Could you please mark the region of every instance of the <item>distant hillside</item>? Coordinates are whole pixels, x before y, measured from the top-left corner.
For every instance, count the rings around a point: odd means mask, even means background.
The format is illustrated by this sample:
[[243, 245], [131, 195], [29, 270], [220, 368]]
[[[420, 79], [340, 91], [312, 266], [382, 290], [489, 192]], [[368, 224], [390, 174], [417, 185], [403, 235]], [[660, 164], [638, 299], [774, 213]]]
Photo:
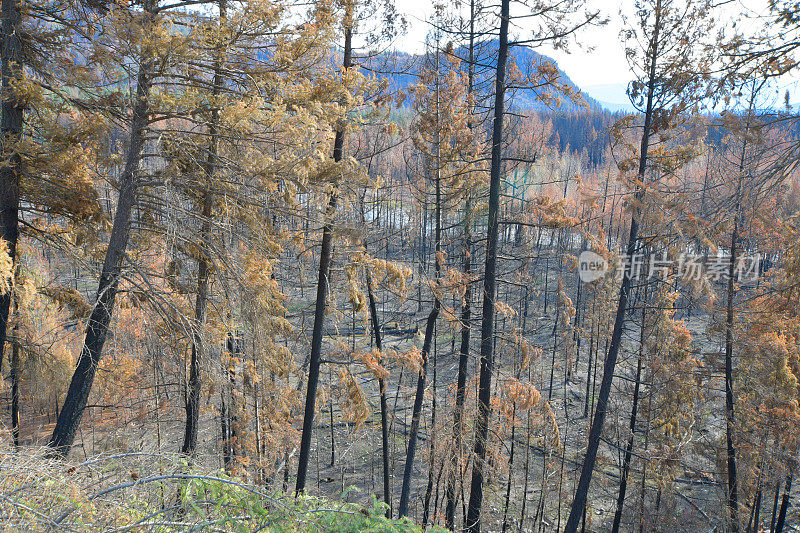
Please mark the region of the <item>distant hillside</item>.
[[[562, 83], [583, 96], [586, 106], [577, 105], [562, 97], [559, 106], [549, 107], [542, 102], [535, 91], [530, 89], [520, 89], [513, 91], [510, 100], [510, 108], [537, 114], [544, 123], [549, 123], [552, 127], [551, 145], [560, 151], [583, 153], [587, 158], [587, 163], [592, 166], [598, 165], [602, 162], [610, 141], [608, 129], [621, 115], [631, 111], [632, 107], [612, 103], [606, 104], [591, 97], [573, 82], [564, 72], [559, 69]], [[366, 66], [380, 77], [387, 80], [391, 91], [404, 91], [416, 82], [426, 60], [425, 55], [416, 55], [399, 52], [388, 52], [369, 59]], [[497, 41], [485, 41], [476, 46], [476, 90], [479, 94], [478, 101], [489, 105], [494, 88], [494, 72], [497, 54]], [[523, 47], [512, 47], [510, 59], [522, 71], [543, 62], [550, 62], [557, 66], [553, 59]], [[453, 53], [464, 60], [468, 53], [467, 48], [459, 47]], [[466, 70], [467, 64], [463, 60], [461, 68]], [[553, 98], [558, 98], [558, 94], [552, 94]], [[620, 95], [618, 89], [614, 96]]]
[[[374, 71], [379, 77], [387, 79], [392, 90], [404, 90], [416, 83], [425, 61], [425, 56], [421, 54], [414, 55], [401, 52], [388, 52], [372, 57], [366, 62], [366, 66]], [[486, 41], [479, 44], [476, 48], [476, 90], [486, 95], [491, 94], [497, 55], [497, 41]], [[561, 98], [560, 106], [551, 108], [541, 102], [534, 90], [528, 89], [519, 89], [514, 92], [510, 101], [512, 108], [541, 112], [554, 110], [562, 112], [572, 112], [581, 111], [586, 108], [574, 104], [567, 99]], [[519, 46], [511, 47], [509, 59], [523, 72], [528, 68], [543, 62], [549, 62], [557, 66], [556, 61], [533, 50]], [[562, 82], [575, 92], [582, 94], [590, 111], [597, 112], [605, 109], [600, 103], [581, 90], [564, 72], [559, 69]], [[469, 51], [463, 46], [455, 49], [454, 54], [465, 60]], [[466, 61], [461, 68], [466, 69]], [[560, 96], [552, 92], [552, 97]]]

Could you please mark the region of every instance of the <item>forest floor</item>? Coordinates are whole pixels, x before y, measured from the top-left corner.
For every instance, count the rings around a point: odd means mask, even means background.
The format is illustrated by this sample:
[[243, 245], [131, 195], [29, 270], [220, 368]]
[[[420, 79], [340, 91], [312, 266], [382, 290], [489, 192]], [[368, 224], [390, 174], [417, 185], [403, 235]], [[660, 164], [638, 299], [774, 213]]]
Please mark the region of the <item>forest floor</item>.
[[[563, 447], [548, 449], [536, 438], [526, 450], [524, 424], [514, 434], [514, 466], [499, 465], [487, 481], [485, 530], [500, 532], [504, 518], [512, 531], [552, 530], [565, 520], [579, 473], [585, 439], [592, 409], [603, 367], [594, 370], [595, 387], [586, 385], [589, 374], [586, 341], [570, 376], [565, 376], [563, 361], [551, 359], [556, 304], [551, 300], [547, 314], [532, 307], [525, 318], [528, 341], [544, 350], [533, 370], [535, 384], [544, 399], [549, 399]], [[672, 484], [660, 486], [649, 476], [642, 484], [642, 461], [636, 460], [645, 438], [638, 434], [622, 529], [634, 529], [639, 519], [659, 530], [710, 531], [719, 526], [724, 481], [721, 477], [724, 428], [720, 345], [693, 346], [708, 389], [696, 407], [697, 424], [683, 450], [690, 450]], [[308, 486], [313, 495], [368, 506], [373, 495], [382, 500], [382, 474], [377, 383], [371, 373], [353, 368], [369, 401], [371, 415], [360, 429], [346, 422], [338, 405], [324, 404], [317, 415]], [[422, 518], [431, 460], [430, 437], [437, 431], [447, 431], [435, 441], [430, 509], [434, 522], [442, 525], [444, 508], [443, 441], [449, 441], [458, 358], [459, 331], [440, 319], [428, 376], [425, 402], [411, 492], [410, 517], [418, 523]], [[89, 409], [72, 457], [87, 460], [102, 454], [145, 451], [177, 453], [182, 439], [183, 419], [181, 397], [161, 396], [158, 409], [148, 409], [146, 402], [123, 409]], [[590, 498], [586, 531], [606, 531], [613, 518], [632, 396], [637, 343], [628, 338], [617, 367], [604, 442], [599, 455]], [[399, 498], [416, 377], [410, 370], [393, 368], [387, 385], [391, 422], [392, 493], [395, 504]], [[421, 333], [431, 302], [408, 300], [401, 306], [378, 306], [384, 328], [384, 346], [403, 352], [421, 344]], [[195, 463], [206, 471], [221, 471], [219, 416], [212, 400], [207, 397], [201, 420], [200, 454]], [[350, 328], [330, 329], [324, 353], [341, 353], [344, 347], [370, 349], [372, 339], [360, 318], [350, 321]], [[55, 422], [53, 411], [23, 412], [22, 441], [30, 445], [44, 444]], [[289, 455], [289, 479], [285, 479], [285, 465], [272, 477], [272, 490], [291, 491], [296, 450]], [[515, 362], [503, 348], [504, 337], [499, 337], [497, 373], [499, 381], [513, 374]], [[685, 317], [688, 329], [698, 338], [705, 338], [711, 318], [703, 313]], [[496, 460], [507, 461], [512, 438], [504, 431]], [[301, 334], [311, 318], [308, 312], [297, 313], [292, 320]], [[469, 468], [456, 482], [460, 493], [468, 492]], [[577, 278], [570, 272], [564, 291], [575, 294]], [[477, 358], [473, 343], [468, 376], [476, 376]], [[432, 398], [436, 398], [438, 425], [430, 427]], [[554, 264], [547, 273], [552, 288], [559, 274]], [[515, 476], [506, 506], [508, 474]], [[458, 501], [457, 521], [461, 520], [464, 501]], [[470, 446], [472, 428], [468, 426], [464, 441]], [[323, 370], [324, 386], [330, 386], [328, 372]], [[468, 385], [474, 398], [474, 378]], [[549, 383], [553, 367], [553, 388]]]

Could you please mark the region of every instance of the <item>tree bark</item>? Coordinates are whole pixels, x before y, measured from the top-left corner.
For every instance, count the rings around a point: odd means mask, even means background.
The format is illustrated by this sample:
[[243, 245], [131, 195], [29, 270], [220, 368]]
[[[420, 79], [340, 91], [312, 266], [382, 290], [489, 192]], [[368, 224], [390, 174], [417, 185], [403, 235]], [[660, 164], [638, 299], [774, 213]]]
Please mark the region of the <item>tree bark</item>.
[[630, 433], [626, 447], [623, 462], [623, 469], [620, 480], [620, 484], [612, 528], [612, 533], [617, 533], [620, 527], [629, 475], [635, 436], [641, 378], [642, 364], [645, 335], [645, 328], [647, 299], [647, 286], [646, 284], [643, 305], [639, 352], [637, 360], [637, 364], [636, 373], [629, 426]]
[[[472, 216], [471, 192], [465, 202], [463, 257], [462, 270], [467, 281], [464, 296], [460, 319], [461, 325], [461, 333], [456, 390], [456, 403], [453, 427], [454, 440], [450, 466], [451, 472], [447, 477], [446, 486], [445, 527], [454, 531], [454, 522], [456, 502], [456, 479], [461, 478], [460, 465], [462, 447], [464, 406], [466, 393], [466, 383], [469, 357], [472, 288], [469, 278], [471, 277], [471, 234]], [[475, 49], [475, 0], [470, 0], [470, 26], [468, 60], [468, 102], [472, 99], [474, 85], [475, 61], [474, 53]], [[474, 128], [471, 118], [468, 127]]]
[[481, 516], [483, 500], [484, 465], [486, 454], [491, 393], [491, 381], [493, 369], [494, 345], [493, 347], [496, 282], [499, 201], [501, 182], [504, 109], [506, 67], [508, 55], [508, 38], [510, 11], [510, 0], [501, 0], [501, 7], [498, 52], [495, 86], [495, 94], [490, 175], [490, 184], [487, 227], [487, 243], [484, 276], [484, 289], [482, 311], [480, 360], [478, 398], [478, 411], [475, 423], [475, 434], [473, 463], [470, 496], [465, 527], [472, 533], [479, 533], [481, 529]]
[[[726, 446], [728, 503], [732, 532], [736, 533], [739, 529], [739, 514], [736, 452], [733, 433], [735, 426], [734, 416], [735, 412], [733, 388], [733, 334], [734, 312], [735, 282], [734, 278], [737, 258], [737, 244], [739, 237], [739, 232], [741, 201], [741, 190], [746, 157], [747, 141], [747, 134], [749, 130], [749, 115], [746, 124], [739, 166], [739, 172], [735, 200], [734, 223], [730, 243], [730, 261], [728, 274], [727, 287], [725, 342], [725, 382]], [[755, 84], [749, 107], [748, 113], [752, 112], [756, 93]]]
[[[445, 523], [446, 528], [453, 530], [457, 495], [456, 490], [456, 481], [461, 477], [460, 462], [462, 449], [464, 408], [466, 395], [466, 386], [469, 357], [469, 350], [471, 331], [471, 311], [472, 289], [471, 283], [467, 281], [464, 296], [464, 302], [460, 316], [461, 326], [461, 333], [456, 390], [456, 403], [453, 426], [454, 438], [450, 475], [447, 477], [446, 492]], [[465, 206], [466, 213], [464, 228], [464, 243], [463, 272], [468, 280], [471, 275], [471, 197], [468, 197]]]
[[731, 253], [727, 291], [726, 316], [725, 368], [726, 442], [728, 509], [729, 507], [731, 532], [736, 533], [739, 529], [736, 453], [733, 434], [734, 428], [733, 366], [732, 359], [733, 343], [734, 297], [735, 293], [734, 280], [734, 272], [736, 257], [736, 242], [738, 238], [738, 215], [736, 215], [733, 230], [731, 234]]
[[[185, 454], [193, 454], [196, 448], [199, 425], [200, 395], [202, 387], [201, 368], [204, 348], [202, 334], [206, 321], [210, 274], [209, 242], [211, 237], [211, 220], [214, 202], [213, 187], [213, 178], [217, 168], [219, 112], [216, 99], [221, 93], [223, 84], [222, 73], [222, 50], [217, 50], [214, 62], [214, 76], [212, 92], [213, 107], [209, 125], [209, 151], [206, 163], [206, 186], [202, 206], [202, 220], [200, 230], [201, 248], [198, 263], [197, 290], [195, 306], [195, 328], [191, 350], [190, 367], [188, 387], [188, 397], [185, 404], [186, 416], [184, 439], [181, 451]], [[219, 0], [219, 18], [221, 23], [225, 21], [227, 0]]]
[[778, 505], [780, 493], [780, 480], [776, 481], [775, 489], [771, 516], [770, 525], [770, 533], [774, 533], [776, 521], [777, 519]]
[[511, 423], [510, 450], [509, 454], [508, 469], [509, 470], [506, 488], [505, 501], [501, 532], [506, 533], [509, 525], [508, 518], [512, 486], [514, 478], [514, 462], [515, 442], [516, 406], [514, 403], [513, 407]]
[[[385, 379], [378, 378], [380, 393], [381, 427], [382, 447], [383, 486], [383, 492], [384, 502], [389, 506], [387, 510], [387, 517], [391, 517], [392, 510], [391, 486], [390, 479], [388, 429], [388, 422], [387, 389]], [[370, 315], [375, 344], [378, 351], [382, 353], [382, 341], [380, 329], [370, 271], [368, 267], [366, 269], [366, 278], [368, 294]]]
[[791, 489], [793, 474], [791, 467], [787, 473], [785, 487], [775, 529], [775, 533], [782, 533], [784, 526], [791, 493]]
[[[10, 375], [12, 387], [11, 394], [11, 420], [13, 444], [17, 449], [20, 445], [20, 381], [21, 373], [20, 350], [20, 341], [19, 337], [20, 329], [17, 321], [14, 328], [14, 336], [12, 340], [12, 354], [10, 364]], [[16, 308], [19, 303], [15, 303]]]
[[[422, 351], [422, 364], [418, 377], [412, 414], [412, 420], [410, 430], [402, 485], [400, 502], [398, 508], [398, 517], [407, 516], [410, 491], [410, 486], [416, 449], [422, 405], [424, 397], [424, 391], [428, 361], [434, 335], [436, 321], [439, 313], [441, 304], [438, 294], [434, 291], [434, 305], [427, 319], [425, 334]], [[437, 168], [436, 189], [435, 224], [435, 265], [436, 279], [438, 282], [442, 266], [441, 261], [441, 191], [439, 175]]]
[[[422, 364], [418, 377], [412, 414], [412, 421], [409, 433], [409, 438], [398, 512], [400, 518], [407, 516], [410, 487], [419, 429], [420, 418], [423, 401], [428, 361], [435, 332], [435, 327], [441, 305], [437, 287], [433, 292], [434, 300], [434, 305], [427, 319], [425, 335], [422, 351]], [[439, 114], [439, 57], [440, 51], [437, 43], [436, 56], [436, 129], [434, 140], [436, 146], [435, 189], [434, 229], [435, 277], [437, 283], [439, 282], [442, 268], [441, 259], [442, 215], [441, 172], [442, 164], [440, 155], [441, 151], [439, 132], [440, 123]], [[435, 398], [433, 405], [433, 422], [435, 422]], [[431, 431], [430, 438], [434, 438]]]
[[[0, 108], [0, 142], [2, 142], [2, 165], [0, 165], [0, 239], [6, 243], [8, 253], [12, 261], [12, 265], [16, 268], [16, 251], [19, 235], [19, 215], [20, 189], [19, 185], [20, 159], [13, 146], [22, 134], [24, 111], [12, 88], [14, 81], [21, 78], [23, 56], [22, 43], [18, 29], [21, 23], [21, 10], [19, 0], [2, 0], [2, 33], [0, 50], [2, 66], [2, 104]], [[2, 362], [11, 306], [12, 290], [0, 294], [0, 367]]]
[[434, 482], [434, 476], [436, 461], [435, 449], [436, 419], [436, 397], [437, 369], [436, 365], [437, 353], [436, 345], [434, 344], [432, 387], [432, 399], [429, 438], [429, 464], [428, 479], [423, 506], [423, 516], [421, 524], [423, 528], [427, 528], [430, 515], [430, 501], [433, 490]]
[[[321, 364], [320, 360], [328, 289], [333, 237], [333, 219], [335, 215], [337, 203], [337, 192], [335, 189], [330, 196], [323, 228], [315, 309], [308, 377], [300, 452], [298, 458], [298, 467], [295, 491], [298, 496], [305, 490], [307, 473], [313, 429], [317, 389]], [[345, 42], [343, 56], [343, 67], [348, 70], [352, 65], [352, 29], [347, 14], [345, 29]], [[337, 162], [342, 161], [345, 136], [344, 128], [339, 127], [335, 133], [333, 153], [333, 160]]]
[[428, 317], [422, 351], [422, 365], [418, 377], [412, 414], [412, 419], [409, 434], [400, 501], [398, 508], [398, 518], [407, 517], [410, 492], [410, 486], [414, 462], [423, 400], [428, 359], [433, 338], [435, 324], [439, 311], [438, 297]]
[[762, 500], [763, 491], [762, 484], [762, 479], [759, 478], [753, 509], [749, 523], [748, 524], [747, 533], [754, 532], [758, 533], [758, 526], [760, 518], [760, 512]]
[[[84, 343], [63, 405], [49, 442], [51, 455], [66, 457], [71, 448], [87, 403], [97, 368], [108, 333], [112, 317], [131, 227], [131, 212], [136, 199], [136, 194], [139, 178], [139, 167], [145, 142], [145, 129], [148, 124], [150, 91], [155, 63], [153, 57], [147, 56], [142, 59], [137, 77], [136, 100], [132, 109], [130, 139], [124, 168], [120, 178], [120, 190], [110, 238], [101, 273], [96, 300], [88, 321]], [[145, 24], [152, 25], [155, 14], [155, 2], [149, 0], [145, 5]]]
[[242, 456], [239, 439], [241, 434], [239, 406], [237, 388], [237, 372], [236, 368], [241, 351], [239, 345], [239, 339], [234, 332], [229, 331], [226, 342], [228, 357], [224, 370], [227, 375], [229, 396], [227, 406], [227, 410], [223, 417], [227, 420], [225, 424], [227, 432], [223, 445], [224, 455], [224, 464], [227, 472], [232, 475], [238, 475], [237, 457]]
[[[582, 465], [581, 474], [564, 533], [575, 533], [583, 514], [603, 429], [617, 358], [621, 345], [632, 278], [631, 268], [625, 268], [619, 294], [619, 298], [611, 340], [604, 365], [603, 376], [597, 401], [597, 405], [589, 434], [586, 454]], [[639, 180], [644, 180], [648, 157], [647, 157], [652, 119], [657, 56], [661, 21], [661, 0], [657, 0], [653, 37], [650, 46], [648, 90], [643, 132], [641, 141], [638, 174]], [[626, 251], [627, 258], [632, 258], [637, 250], [640, 211], [639, 207], [631, 219], [629, 236]], [[641, 200], [642, 193], [640, 188], [636, 193], [637, 202]]]

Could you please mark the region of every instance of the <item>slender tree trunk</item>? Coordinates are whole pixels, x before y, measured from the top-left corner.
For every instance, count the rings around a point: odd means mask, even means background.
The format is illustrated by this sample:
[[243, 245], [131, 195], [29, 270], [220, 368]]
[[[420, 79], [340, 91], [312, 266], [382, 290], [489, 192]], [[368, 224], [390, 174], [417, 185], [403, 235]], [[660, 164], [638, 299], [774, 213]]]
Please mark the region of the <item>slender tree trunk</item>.
[[617, 533], [620, 527], [631, 463], [635, 434], [641, 377], [643, 353], [645, 338], [646, 306], [647, 308], [647, 286], [646, 284], [642, 316], [642, 322], [640, 336], [640, 341], [633, 395], [631, 412], [629, 426], [629, 436], [625, 451], [623, 462], [623, 468], [620, 480], [620, 484], [612, 528], [612, 533]]
[[[12, 387], [11, 394], [11, 418], [12, 434], [13, 444], [17, 449], [20, 445], [20, 390], [21, 365], [20, 358], [20, 330], [18, 320], [14, 327], [14, 333], [12, 341], [12, 351], [10, 365], [10, 374]], [[15, 303], [16, 308], [19, 303]], [[16, 313], [20, 313], [17, 308]]]
[[416, 449], [422, 405], [424, 397], [425, 378], [430, 350], [434, 332], [434, 327], [439, 311], [439, 302], [437, 296], [433, 308], [428, 317], [422, 351], [422, 365], [418, 377], [414, 403], [412, 413], [412, 419], [409, 434], [401, 493], [397, 516], [401, 518], [407, 516], [410, 493], [410, 486]]
[[736, 257], [736, 242], [738, 238], [738, 215], [736, 215], [733, 230], [731, 234], [731, 258], [727, 291], [726, 320], [725, 363], [725, 391], [726, 413], [726, 445], [728, 502], [731, 531], [735, 533], [739, 530], [738, 498], [737, 481], [736, 453], [733, 434], [734, 428], [733, 366], [732, 359], [733, 344], [734, 296], [734, 272]]
[[514, 403], [512, 412], [510, 444], [509, 461], [508, 465], [509, 473], [506, 487], [505, 502], [503, 514], [502, 529], [502, 533], [506, 532], [508, 528], [508, 517], [510, 504], [511, 492], [514, 476], [514, 462], [515, 442], [516, 406]]
[[436, 522], [436, 517], [438, 516], [440, 499], [440, 494], [441, 480], [442, 476], [445, 471], [445, 466], [446, 461], [442, 459], [439, 469], [436, 481], [435, 492], [435, 497], [434, 502], [432, 523], [435, 524]]
[[766, 434], [763, 438], [763, 442], [761, 452], [761, 459], [757, 482], [756, 493], [755, 500], [750, 519], [748, 525], [747, 532], [759, 533], [758, 525], [760, 520], [760, 515], [763, 499], [764, 485], [766, 476], [765, 471], [767, 464], [766, 448], [767, 444], [767, 437]]
[[[422, 405], [423, 401], [427, 367], [435, 330], [435, 326], [440, 310], [441, 303], [437, 292], [434, 292], [434, 305], [427, 319], [425, 334], [422, 351], [422, 364], [418, 377], [412, 414], [412, 420], [409, 435], [406, 460], [401, 491], [401, 496], [398, 508], [398, 517], [407, 517], [410, 492], [410, 486], [416, 449]], [[439, 164], [437, 160], [435, 220], [435, 275], [438, 283], [441, 270], [441, 235], [442, 231], [441, 218], [441, 188], [439, 172]]]
[[589, 350], [587, 358], [587, 367], [585, 393], [583, 415], [584, 418], [588, 416], [589, 412], [590, 398], [590, 390], [592, 386], [592, 379], [593, 373], [592, 369], [593, 361], [593, 357], [596, 346], [599, 342], [595, 343], [595, 330], [599, 328], [599, 324], [595, 328], [595, 323], [599, 323], [599, 319], [595, 312], [595, 302], [593, 299], [592, 307], [593, 321], [590, 325], [590, 332]]
[[[575, 342], [575, 354], [574, 369], [577, 374], [577, 371], [580, 359], [581, 347], [581, 334], [582, 310], [585, 305], [585, 302], [582, 298], [583, 293], [582, 288], [583, 283], [578, 283], [575, 305], [576, 312], [574, 317], [573, 326], [573, 338]], [[586, 249], [585, 243], [582, 243], [581, 248], [581, 252]], [[569, 378], [572, 374], [572, 370], [569, 371]], [[583, 213], [581, 218], [586, 218]]]
[[[645, 500], [647, 489], [648, 467], [649, 462], [645, 460], [642, 467], [642, 474], [640, 486], [638, 517], [638, 533], [643, 533], [645, 522]], [[647, 452], [649, 445], [650, 432], [652, 421], [651, 422], [652, 406], [654, 393], [654, 389], [650, 386], [648, 393], [645, 426], [645, 431], [643, 447], [643, 451]], [[652, 371], [649, 378], [652, 380]]]
[[760, 517], [760, 512], [762, 497], [762, 481], [763, 480], [759, 479], [752, 513], [751, 514], [751, 518], [749, 521], [747, 529], [748, 533], [753, 532], [758, 532], [758, 524]]
[[775, 533], [782, 533], [785, 524], [787, 509], [788, 509], [792, 483], [793, 473], [791, 466], [786, 475], [785, 487], [775, 529]]
[[[445, 522], [445, 528], [453, 530], [457, 496], [456, 491], [456, 480], [461, 477], [460, 465], [461, 465], [463, 429], [464, 406], [466, 393], [466, 385], [469, 357], [472, 286], [469, 280], [471, 276], [471, 237], [472, 213], [471, 194], [468, 194], [465, 203], [465, 208], [463, 243], [463, 273], [467, 281], [464, 294], [460, 320], [461, 332], [456, 390], [456, 405], [454, 413], [453, 433], [454, 437], [453, 448], [451, 459], [451, 473], [447, 476], [446, 491]], [[474, 81], [474, 49], [475, 0], [470, 0], [470, 28], [468, 60], [468, 99], [472, 97]], [[469, 127], [474, 126], [470, 120]]]
[[436, 417], [436, 394], [437, 372], [436, 360], [438, 354], [437, 345], [434, 344], [432, 387], [432, 399], [429, 438], [429, 463], [428, 480], [424, 500], [422, 525], [423, 529], [427, 527], [430, 514], [430, 501], [433, 490], [435, 465], [436, 463], [435, 451]]
[[[726, 320], [725, 339], [725, 391], [727, 482], [729, 512], [732, 532], [736, 533], [739, 529], [739, 514], [736, 452], [733, 433], [735, 426], [734, 416], [735, 412], [733, 388], [733, 334], [734, 312], [735, 282], [734, 278], [737, 258], [737, 244], [739, 237], [739, 232], [741, 201], [741, 190], [746, 157], [747, 141], [747, 136], [749, 129], [749, 116], [748, 116], [739, 164], [735, 202], [734, 222], [730, 244], [730, 261], [727, 284]], [[756, 93], [755, 84], [748, 111], [752, 112]]]
[[[188, 395], [185, 406], [186, 418], [182, 453], [189, 455], [194, 453], [196, 448], [199, 425], [200, 395], [202, 387], [201, 368], [204, 348], [202, 334], [206, 321], [210, 273], [209, 243], [211, 236], [211, 220], [213, 209], [213, 178], [217, 168], [219, 109], [215, 107], [211, 111], [211, 116], [208, 131], [210, 142], [205, 171], [206, 175], [206, 187], [202, 203], [202, 220], [200, 228], [201, 248], [198, 261], [197, 290], [194, 313], [195, 327], [191, 349], [189, 377], [188, 382]], [[212, 94], [214, 103], [221, 93], [223, 81], [222, 76], [222, 51], [220, 50], [214, 60], [214, 76]], [[226, 0], [219, 0], [219, 12], [220, 24], [226, 19]]]
[[523, 530], [526, 517], [527, 497], [529, 486], [529, 478], [531, 439], [531, 414], [529, 409], [527, 417], [527, 430], [525, 452], [524, 481], [519, 525], [518, 532], [521, 533]]
[[[472, 284], [467, 280], [461, 314], [461, 333], [456, 390], [456, 405], [454, 413], [453, 433], [454, 437], [450, 476], [447, 477], [446, 492], [445, 523], [446, 528], [453, 530], [457, 497], [456, 490], [456, 480], [462, 477], [460, 468], [462, 452], [464, 407], [466, 395], [466, 388], [471, 330], [471, 314]], [[463, 271], [468, 280], [471, 274], [471, 198], [468, 197], [465, 204], [464, 242]]]
[[[145, 129], [148, 124], [150, 90], [156, 61], [151, 57], [145, 56], [141, 62], [137, 78], [136, 97], [131, 116], [130, 140], [124, 168], [120, 178], [120, 191], [110, 237], [98, 286], [96, 301], [88, 321], [84, 343], [63, 405], [49, 442], [53, 455], [64, 457], [68, 455], [79, 427], [88, 399], [110, 326], [131, 227], [131, 212], [136, 199], [136, 194], [139, 178], [139, 167], [145, 143]], [[146, 18], [145, 25], [152, 25], [155, 15], [156, 2], [149, 0], [144, 7]]]
[[556, 364], [556, 356], [558, 345], [558, 339], [557, 330], [561, 313], [557, 306], [556, 314], [552, 331], [551, 336], [553, 340], [553, 347], [551, 355], [551, 365], [548, 392], [548, 403], [552, 400], [554, 381], [554, 371]]
[[[335, 215], [337, 202], [337, 190], [331, 193], [325, 217], [320, 257], [320, 261], [310, 359], [300, 452], [298, 459], [298, 468], [295, 491], [298, 495], [305, 490], [307, 472], [312, 438], [318, 381], [321, 363], [320, 359], [329, 279], [328, 280], [332, 251], [333, 229], [333, 219]], [[352, 30], [348, 14], [346, 18], [343, 63], [345, 69], [351, 68], [352, 62]], [[333, 154], [334, 161], [339, 162], [343, 157], [345, 131], [339, 128], [335, 134]]]
[[[619, 294], [618, 306], [610, 344], [604, 365], [604, 369], [596, 408], [589, 435], [587, 448], [581, 471], [581, 475], [565, 529], [565, 533], [576, 533], [586, 504], [588, 493], [603, 429], [617, 358], [621, 344], [632, 278], [629, 266], [624, 272]], [[661, 19], [661, 0], [657, 0], [653, 36], [650, 44], [649, 71], [646, 111], [640, 149], [638, 172], [638, 179], [643, 181], [647, 164], [651, 122], [652, 122], [656, 67]], [[640, 209], [631, 218], [629, 235], [626, 252], [627, 257], [632, 258], [637, 251]], [[637, 200], [641, 200], [642, 193], [640, 188], [636, 193]]]
[[772, 510], [770, 524], [770, 533], [774, 533], [778, 510], [778, 505], [780, 494], [780, 480], [778, 480], [775, 486], [775, 490], [774, 494]]
[[227, 452], [225, 458], [225, 463], [226, 469], [230, 474], [238, 475], [239, 471], [237, 461], [237, 457], [241, 457], [242, 453], [239, 440], [241, 435], [239, 404], [237, 389], [237, 373], [236, 366], [238, 362], [240, 353], [239, 340], [234, 332], [229, 332], [227, 342], [228, 361], [225, 370], [228, 378], [229, 398], [227, 409], [227, 424], [228, 432], [227, 441], [225, 445]]
[[[336, 449], [335, 441], [334, 420], [334, 402], [331, 398], [329, 405], [329, 423], [330, 435], [329, 433], [330, 441], [330, 460], [329, 467], [332, 468], [335, 466]], [[329, 383], [332, 383], [332, 370], [329, 366], [328, 373]]]
[[[434, 300], [433, 308], [428, 317], [422, 351], [422, 365], [418, 377], [412, 414], [412, 421], [409, 436], [398, 514], [400, 518], [407, 516], [410, 493], [410, 486], [417, 443], [421, 411], [424, 398], [424, 393], [428, 361], [435, 332], [436, 321], [440, 311], [441, 304], [437, 287], [433, 292]], [[441, 174], [442, 167], [439, 129], [440, 125], [439, 116], [439, 57], [440, 51], [437, 43], [435, 60], [436, 66], [436, 86], [435, 90], [436, 100], [436, 129], [434, 140], [436, 152], [435, 161], [435, 195], [434, 226], [435, 280], [438, 285], [442, 268], [441, 259], [442, 215]], [[435, 388], [432, 409], [433, 422], [435, 422]], [[432, 430], [428, 438], [434, 439], [434, 435]], [[434, 380], [435, 376], [436, 363], [434, 358]]]
[[223, 464], [226, 470], [230, 462], [230, 452], [229, 448], [230, 438], [230, 418], [227, 405], [225, 398], [225, 386], [223, 385], [220, 391], [220, 419], [221, 439]]
[[[0, 109], [0, 140], [3, 148], [2, 159], [3, 163], [0, 167], [0, 240], [4, 241], [13, 265], [16, 269], [16, 251], [19, 235], [19, 212], [20, 194], [19, 173], [20, 159], [13, 147], [22, 133], [23, 125], [23, 108], [18, 100], [12, 87], [15, 81], [22, 77], [23, 48], [18, 29], [21, 23], [21, 15], [20, 0], [2, 0], [2, 15], [0, 50], [2, 65], [2, 103]], [[2, 362], [13, 292], [0, 293], [0, 367]]]
[[[382, 441], [383, 487], [383, 492], [384, 502], [389, 506], [387, 510], [387, 516], [391, 518], [392, 512], [392, 504], [389, 459], [389, 445], [387, 391], [385, 379], [378, 378], [380, 393], [381, 427]], [[366, 278], [368, 294], [370, 315], [373, 334], [375, 341], [376, 348], [382, 353], [382, 341], [380, 329], [370, 271], [368, 267], [366, 269]]]
[[484, 276], [484, 288], [482, 314], [480, 360], [478, 399], [478, 410], [475, 426], [474, 452], [470, 496], [465, 527], [472, 533], [480, 533], [482, 516], [484, 471], [488, 436], [494, 351], [493, 349], [496, 282], [496, 273], [499, 201], [501, 182], [504, 109], [506, 67], [508, 55], [508, 38], [510, 11], [510, 0], [501, 0], [501, 6], [498, 55], [495, 85], [495, 95], [490, 174], [490, 184], [487, 227], [487, 243]]
[[260, 397], [260, 384], [258, 378], [259, 372], [256, 357], [256, 349], [255, 340], [253, 340], [251, 358], [252, 356], [252, 364], [253, 374], [251, 377], [251, 382], [253, 386], [252, 392], [254, 409], [255, 439], [255, 446], [257, 457], [257, 461], [254, 467], [254, 473], [258, 484], [264, 484], [265, 480], [263, 462], [264, 450], [262, 436], [261, 419], [260, 406], [261, 402]]

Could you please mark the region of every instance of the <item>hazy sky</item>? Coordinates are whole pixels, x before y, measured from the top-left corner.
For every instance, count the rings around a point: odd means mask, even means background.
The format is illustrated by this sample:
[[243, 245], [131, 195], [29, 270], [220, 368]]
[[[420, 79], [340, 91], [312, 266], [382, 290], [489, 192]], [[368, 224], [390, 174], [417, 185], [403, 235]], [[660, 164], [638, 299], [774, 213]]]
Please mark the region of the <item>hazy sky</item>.
[[[603, 99], [611, 101], [626, 99], [623, 93], [619, 95], [619, 86], [625, 86], [631, 79], [630, 69], [625, 57], [624, 46], [619, 37], [622, 21], [619, 12], [621, 8], [627, 13], [633, 13], [633, 0], [625, 0], [621, 3], [613, 0], [589, 0], [589, 4], [601, 10], [610, 21], [606, 26], [589, 28], [583, 31], [577, 39], [584, 47], [571, 46], [570, 53], [544, 48], [536, 50], [551, 57], [557, 61], [560, 68], [580, 87], [585, 89], [605, 85], [617, 85], [617, 98], [598, 96]], [[421, 52], [424, 47], [424, 42], [428, 27], [424, 20], [433, 13], [433, 0], [397, 0], [398, 10], [405, 14], [409, 23], [409, 32], [397, 41], [397, 48], [410, 52]], [[767, 0], [736, 0], [725, 5], [725, 16], [734, 17], [744, 11], [750, 14], [765, 13], [767, 8]], [[524, 27], [517, 29], [517, 33], [524, 36]]]
[[[583, 50], [573, 46], [570, 54], [546, 48], [536, 49], [541, 53], [552, 57], [579, 87], [604, 84], [626, 84], [630, 77], [628, 65], [625, 58], [623, 46], [618, 37], [621, 26], [621, 22], [617, 12], [618, 8], [614, 7], [614, 13], [605, 13], [611, 20], [607, 26], [600, 28], [591, 28], [581, 34], [580, 41], [587, 47], [594, 47], [592, 51]], [[399, 49], [411, 52], [422, 52], [428, 27], [424, 19], [433, 13], [433, 4], [432, 0], [402, 0], [396, 4], [399, 11], [406, 15], [409, 25], [409, 31], [396, 43]], [[593, 4], [612, 6], [616, 3], [596, 1]]]

